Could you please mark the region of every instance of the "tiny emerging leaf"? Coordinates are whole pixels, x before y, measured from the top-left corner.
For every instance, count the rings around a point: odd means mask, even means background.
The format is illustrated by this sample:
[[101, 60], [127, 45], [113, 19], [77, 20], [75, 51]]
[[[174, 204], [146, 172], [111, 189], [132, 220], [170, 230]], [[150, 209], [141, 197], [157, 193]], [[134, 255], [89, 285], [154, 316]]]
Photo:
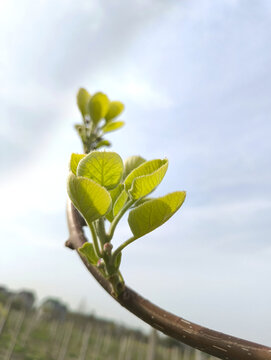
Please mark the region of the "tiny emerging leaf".
[[70, 174], [67, 183], [67, 188], [68, 194], [72, 202], [85, 219], [88, 224], [97, 219], [103, 216], [107, 213], [110, 208], [111, 204], [111, 199], [110, 195], [107, 190], [92, 180], [82, 177], [78, 177], [71, 173]]
[[111, 145], [111, 143], [107, 140], [101, 140], [101, 141], [97, 143], [95, 147], [96, 147], [96, 149], [100, 148], [104, 146], [106, 147], [110, 147]]
[[90, 264], [94, 265], [96, 266], [99, 259], [99, 258], [96, 254], [93, 244], [88, 242], [85, 242], [83, 246], [79, 248], [79, 250], [80, 254], [84, 255]]
[[186, 193], [183, 191], [177, 191], [179, 192], [174, 192], [162, 197], [148, 201], [130, 211], [128, 219], [129, 224], [132, 232], [135, 238], [139, 238], [155, 229], [160, 226], [164, 223], [180, 208], [183, 203], [185, 199]]
[[70, 170], [74, 173], [72, 174], [76, 175], [76, 172], [79, 161], [87, 155], [83, 154], [79, 154], [73, 153], [71, 154], [70, 163]]
[[88, 103], [91, 97], [87, 90], [83, 88], [80, 88], [77, 94], [77, 104], [80, 111], [83, 117], [84, 118], [88, 113]]
[[116, 121], [114, 122], [106, 123], [102, 128], [103, 132], [105, 133], [107, 132], [111, 132], [116, 130], [124, 126], [125, 123], [122, 121]]
[[103, 118], [104, 118], [107, 113], [109, 105], [109, 101], [108, 96], [100, 92], [98, 92], [91, 97], [89, 101], [88, 106], [89, 113], [93, 122], [96, 124]]
[[111, 101], [109, 105], [109, 108], [107, 113], [105, 117], [106, 121], [109, 121], [115, 118], [119, 115], [121, 114], [124, 109], [124, 104], [119, 101]]
[[90, 153], [79, 162], [77, 169], [77, 175], [85, 177], [93, 180], [97, 183], [109, 190], [115, 188], [119, 183], [122, 177], [123, 171], [123, 163], [121, 158], [118, 154], [114, 152], [98, 151], [93, 151]]

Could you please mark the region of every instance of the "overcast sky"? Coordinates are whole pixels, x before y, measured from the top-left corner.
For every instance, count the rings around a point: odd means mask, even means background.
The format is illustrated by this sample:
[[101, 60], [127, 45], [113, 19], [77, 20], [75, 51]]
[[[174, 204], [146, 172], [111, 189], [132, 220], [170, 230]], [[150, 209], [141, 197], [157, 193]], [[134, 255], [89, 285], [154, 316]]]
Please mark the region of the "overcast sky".
[[[267, 0], [192, 0], [174, 1], [151, 0], [137, 1], [51, 0], [1, 0], [0, 5], [0, 173], [1, 225], [0, 282], [14, 290], [24, 288], [33, 289], [40, 299], [49, 295], [60, 297], [75, 309], [84, 298], [89, 311], [134, 326], [142, 326], [140, 321], [112, 300], [87, 273], [75, 254], [62, 246], [68, 237], [65, 215], [67, 165], [71, 152], [81, 152], [81, 146], [72, 126], [81, 119], [74, 98], [79, 87], [84, 86], [92, 93], [100, 90], [106, 92], [112, 100], [122, 100], [127, 107], [121, 118], [126, 121], [126, 127], [110, 136], [114, 149], [124, 158], [138, 153], [148, 159], [168, 157], [170, 163], [167, 175], [157, 191], [157, 196], [176, 190], [187, 190], [187, 198], [183, 207], [167, 224], [133, 244], [124, 251], [121, 268], [127, 283], [145, 296], [166, 309], [197, 323], [271, 346], [271, 291], [270, 284], [271, 262], [271, 144], [270, 140], [271, 88], [271, 2]], [[130, 236], [129, 228], [124, 220], [117, 232], [116, 244]]]

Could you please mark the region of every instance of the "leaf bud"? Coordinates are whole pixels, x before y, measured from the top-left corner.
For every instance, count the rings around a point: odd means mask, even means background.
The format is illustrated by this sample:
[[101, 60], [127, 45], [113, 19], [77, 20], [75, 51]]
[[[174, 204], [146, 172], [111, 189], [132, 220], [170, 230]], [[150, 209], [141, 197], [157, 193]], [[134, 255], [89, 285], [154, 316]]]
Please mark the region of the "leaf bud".
[[103, 249], [106, 254], [110, 255], [113, 247], [114, 246], [110, 243], [108, 242], [104, 244]]
[[104, 269], [105, 266], [104, 261], [101, 257], [97, 262], [97, 267], [100, 269]]

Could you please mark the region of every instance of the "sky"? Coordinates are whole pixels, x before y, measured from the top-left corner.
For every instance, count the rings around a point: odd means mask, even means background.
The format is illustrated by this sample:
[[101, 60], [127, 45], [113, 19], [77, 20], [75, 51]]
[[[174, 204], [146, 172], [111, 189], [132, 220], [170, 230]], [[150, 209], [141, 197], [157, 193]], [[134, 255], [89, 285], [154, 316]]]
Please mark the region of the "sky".
[[[187, 190], [186, 202], [173, 218], [160, 228], [134, 243], [124, 250], [121, 268], [127, 284], [160, 306], [193, 322], [246, 339], [271, 345], [271, 289], [269, 285], [271, 269], [270, 217], [271, 213], [271, 145], [270, 141], [271, 87], [271, 4], [269, 0], [184, 0], [180, 1], [144, 0], [127, 1], [69, 0], [1, 0], [0, 5], [0, 172], [1, 225], [0, 282], [12, 290], [27, 289], [34, 290], [39, 300], [47, 296], [59, 297], [73, 309], [77, 309], [84, 300], [86, 311], [136, 327], [143, 327], [143, 323], [113, 301], [87, 272], [75, 254], [63, 246], [68, 234], [65, 217], [66, 181], [70, 153], [82, 151], [79, 139], [73, 129], [73, 124], [81, 121], [76, 104], [76, 93], [79, 87], [86, 87], [91, 94], [102, 90], [113, 100], [123, 101], [126, 107], [121, 119], [127, 123], [123, 129], [108, 136], [113, 145], [112, 149], [124, 158], [139, 154], [147, 159], [168, 157], [170, 169], [156, 192], [157, 196], [178, 190]], [[129, 227], [125, 218], [115, 233], [114, 246], [131, 237]]]

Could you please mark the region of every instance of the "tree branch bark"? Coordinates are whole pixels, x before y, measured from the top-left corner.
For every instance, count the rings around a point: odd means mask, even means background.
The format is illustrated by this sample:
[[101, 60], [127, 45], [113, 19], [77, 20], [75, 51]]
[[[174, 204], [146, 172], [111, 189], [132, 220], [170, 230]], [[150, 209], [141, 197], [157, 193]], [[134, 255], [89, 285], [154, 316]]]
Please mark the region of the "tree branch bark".
[[77, 251], [83, 262], [89, 271], [105, 290], [118, 302], [124, 307], [142, 320], [165, 334], [178, 340], [192, 347], [224, 360], [271, 360], [271, 348], [266, 346], [251, 342], [203, 327], [179, 317], [160, 308], [138, 294], [126, 285], [124, 290], [118, 298], [113, 296], [111, 285], [101, 274], [96, 267], [91, 265], [79, 254], [78, 249], [87, 241], [83, 230], [84, 222], [81, 216], [69, 200], [67, 208], [67, 216], [69, 232], [70, 236], [66, 243], [66, 246]]

